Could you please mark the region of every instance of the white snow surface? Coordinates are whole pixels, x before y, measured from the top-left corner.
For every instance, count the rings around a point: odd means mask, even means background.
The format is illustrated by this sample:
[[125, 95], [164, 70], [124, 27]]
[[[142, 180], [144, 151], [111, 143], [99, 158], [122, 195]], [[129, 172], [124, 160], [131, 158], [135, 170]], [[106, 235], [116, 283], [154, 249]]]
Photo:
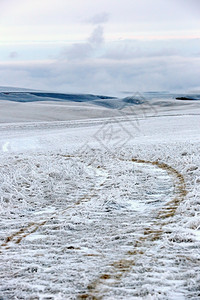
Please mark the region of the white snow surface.
[[[179, 300], [192, 299], [200, 299], [200, 169], [199, 161], [200, 139], [200, 108], [198, 102], [187, 105], [181, 104], [176, 106], [149, 108], [144, 112], [139, 106], [130, 114], [124, 111], [118, 115], [112, 112], [104, 118], [89, 118], [66, 121], [53, 121], [43, 120], [31, 122], [12, 122], [4, 119], [0, 127], [0, 209], [1, 213], [0, 226], [0, 299], [153, 299]], [[173, 214], [163, 218], [159, 217], [159, 212], [177, 197], [177, 182], [180, 178], [177, 174], [183, 176], [187, 192], [178, 204]], [[167, 164], [169, 169], [159, 167], [162, 163]]]

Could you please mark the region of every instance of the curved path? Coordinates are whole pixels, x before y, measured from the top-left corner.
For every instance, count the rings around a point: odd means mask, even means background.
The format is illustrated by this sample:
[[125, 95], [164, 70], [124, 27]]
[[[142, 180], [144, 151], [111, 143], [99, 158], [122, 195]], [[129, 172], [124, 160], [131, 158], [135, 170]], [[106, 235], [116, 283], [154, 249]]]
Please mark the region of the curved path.
[[[94, 280], [88, 285], [87, 290], [76, 296], [80, 299], [102, 299], [104, 296], [104, 290], [101, 285], [110, 287], [114, 286], [117, 282], [121, 282], [122, 278], [131, 273], [138, 257], [145, 255], [144, 247], [145, 243], [149, 241], [153, 242], [159, 240], [163, 233], [163, 226], [169, 223], [181, 201], [182, 201], [187, 193], [184, 178], [177, 170], [166, 164], [155, 161], [150, 161], [133, 158], [130, 160], [114, 157], [118, 160], [128, 164], [132, 163], [143, 168], [149, 166], [156, 169], [159, 169], [168, 173], [169, 177], [173, 179], [174, 185], [174, 195], [169, 202], [165, 202], [156, 214], [148, 227], [144, 228], [143, 235], [139, 237], [134, 246], [133, 250], [130, 250], [123, 254], [121, 258], [110, 263], [110, 272], [100, 273], [95, 280]], [[56, 212], [49, 214], [45, 219], [41, 219], [37, 222], [31, 222], [26, 226], [9, 235], [1, 246], [2, 250], [6, 250], [15, 245], [16, 246], [26, 237], [34, 233], [53, 219], [63, 214], [72, 208], [78, 207], [85, 202], [88, 202], [95, 197], [98, 193], [102, 192], [102, 188], [105, 187], [106, 192], [106, 184], [108, 176], [101, 177], [101, 182], [96, 185], [92, 186], [88, 193], [83, 195], [73, 204], [64, 209], [60, 209]], [[69, 159], [75, 156], [62, 155], [64, 158]], [[107, 260], [107, 264], [109, 264], [109, 260]]]
[[163, 233], [163, 226], [169, 223], [168, 218], [174, 216], [177, 209], [179, 205], [184, 199], [187, 193], [185, 181], [183, 175], [181, 174], [174, 168], [165, 163], [163, 163], [156, 161], [151, 161], [134, 158], [132, 158], [130, 162], [133, 162], [139, 164], [145, 164], [154, 166], [159, 168], [168, 172], [169, 175], [173, 177], [174, 181], [175, 189], [175, 194], [172, 200], [166, 203], [158, 212], [156, 218], [151, 227], [144, 228], [144, 234], [136, 243], [133, 251], [128, 251], [125, 257], [119, 260], [112, 263], [112, 273], [108, 273], [100, 274], [99, 277], [88, 285], [88, 291], [82, 294], [78, 295], [78, 299], [88, 299], [99, 300], [104, 298], [103, 293], [101, 287], [103, 285], [114, 286], [117, 280], [118, 282], [122, 276], [126, 276], [126, 273], [131, 272], [131, 271], [135, 264], [135, 255], [145, 255], [145, 252], [141, 252], [141, 246], [147, 241], [153, 242], [160, 239]]

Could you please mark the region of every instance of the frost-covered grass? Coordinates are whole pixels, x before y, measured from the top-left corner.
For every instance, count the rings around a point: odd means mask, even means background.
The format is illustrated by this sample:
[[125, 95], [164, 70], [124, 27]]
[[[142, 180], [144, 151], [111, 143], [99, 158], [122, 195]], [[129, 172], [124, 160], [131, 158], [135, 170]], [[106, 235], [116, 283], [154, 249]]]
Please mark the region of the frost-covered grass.
[[[200, 226], [199, 209], [200, 181], [199, 152], [200, 142], [197, 137], [198, 129], [188, 125], [188, 116], [183, 119], [175, 118], [171, 121], [166, 117], [162, 119], [146, 119], [140, 123], [140, 128], [123, 147], [116, 146], [116, 139], [111, 137], [106, 148], [95, 139], [95, 132], [100, 129], [66, 130], [44, 137], [39, 150], [16, 151], [1, 153], [0, 164], [0, 174], [1, 218], [0, 222], [1, 250], [1, 295], [5, 299], [75, 299], [79, 298], [108, 299], [198, 299], [200, 295], [200, 252]], [[177, 192], [175, 175], [155, 164], [133, 162], [132, 157], [151, 162], [165, 163], [183, 175], [186, 184], [187, 194], [170, 217], [159, 217], [159, 211], [176, 197]], [[87, 138], [88, 147], [77, 145], [78, 138], [84, 139], [84, 133]], [[70, 143], [70, 134], [74, 135]], [[160, 128], [154, 126], [160, 123]], [[170, 129], [177, 128], [176, 132]], [[128, 124], [128, 129], [133, 128]]]

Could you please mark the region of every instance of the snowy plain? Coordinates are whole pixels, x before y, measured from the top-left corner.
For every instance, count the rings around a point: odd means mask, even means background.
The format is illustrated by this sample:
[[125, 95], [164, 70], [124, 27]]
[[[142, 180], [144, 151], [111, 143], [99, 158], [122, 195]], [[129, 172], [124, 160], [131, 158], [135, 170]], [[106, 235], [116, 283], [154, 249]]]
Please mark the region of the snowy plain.
[[[169, 101], [164, 105], [158, 101], [117, 110], [77, 103], [13, 103], [1, 100], [0, 123], [0, 208], [1, 212], [0, 229], [0, 299], [162, 299], [171, 300], [200, 299], [200, 168], [199, 164], [200, 136], [200, 101]], [[55, 120], [53, 112], [58, 112], [59, 118]]]

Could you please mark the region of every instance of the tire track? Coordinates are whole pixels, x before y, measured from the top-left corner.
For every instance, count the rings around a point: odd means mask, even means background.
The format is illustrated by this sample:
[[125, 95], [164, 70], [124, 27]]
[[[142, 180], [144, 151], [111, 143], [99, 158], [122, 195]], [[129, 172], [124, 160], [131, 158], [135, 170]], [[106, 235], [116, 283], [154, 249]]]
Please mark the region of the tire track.
[[[160, 239], [163, 233], [163, 226], [170, 223], [169, 218], [174, 216], [177, 208], [187, 193], [184, 178], [177, 170], [167, 164], [156, 161], [151, 161], [134, 158], [128, 160], [121, 158], [117, 158], [120, 160], [128, 163], [147, 164], [157, 167], [168, 172], [168, 174], [174, 178], [175, 193], [175, 197], [164, 205], [157, 214], [155, 220], [152, 224], [151, 228], [146, 227], [143, 232], [143, 236], [138, 239], [133, 250], [127, 252], [123, 258], [117, 261], [113, 262], [110, 266], [113, 272], [100, 274], [97, 279], [89, 284], [86, 291], [84, 293], [77, 295], [77, 299], [102, 299], [103, 297], [100, 292], [102, 284], [110, 286], [115, 283], [120, 281], [123, 276], [131, 271], [136, 262], [136, 256], [140, 256], [145, 255], [145, 250], [141, 251], [141, 247], [148, 241], [154, 242]], [[9, 249], [12, 244], [17, 245], [25, 238], [38, 230], [43, 226], [56, 217], [63, 214], [68, 210], [91, 200], [100, 190], [94, 185], [90, 192], [82, 196], [72, 205], [63, 210], [56, 212], [40, 222], [32, 222], [14, 233], [7, 237], [5, 241], [1, 246], [5, 250]], [[67, 159], [75, 156], [61, 155]], [[103, 183], [100, 184], [101, 188], [105, 184], [106, 178]]]
[[[154, 166], [159, 168], [168, 172], [168, 174], [174, 178], [175, 193], [175, 197], [164, 205], [157, 214], [153, 223], [151, 227], [144, 228], [143, 236], [138, 239], [133, 250], [126, 253], [125, 257], [119, 260], [114, 262], [110, 265], [112, 272], [103, 274], [100, 274], [98, 278], [87, 286], [87, 290], [84, 293], [77, 295], [77, 299], [82, 299], [99, 300], [103, 299], [103, 295], [101, 293], [101, 285], [106, 285], [111, 286], [120, 281], [121, 277], [130, 272], [134, 266], [136, 262], [136, 255], [139, 256], [145, 255], [145, 251], [141, 251], [141, 246], [143, 246], [147, 241], [154, 242], [160, 239], [163, 234], [163, 227], [171, 222], [170, 221], [169, 218], [174, 216], [179, 205], [184, 199], [187, 193], [185, 181], [183, 175], [178, 171], [174, 168], [167, 164], [156, 161], [152, 161], [144, 160], [136, 158], [133, 158], [127, 162], [131, 162], [141, 164], [145, 164]], [[128, 161], [125, 159], [119, 158], [119, 160], [124, 161]]]

